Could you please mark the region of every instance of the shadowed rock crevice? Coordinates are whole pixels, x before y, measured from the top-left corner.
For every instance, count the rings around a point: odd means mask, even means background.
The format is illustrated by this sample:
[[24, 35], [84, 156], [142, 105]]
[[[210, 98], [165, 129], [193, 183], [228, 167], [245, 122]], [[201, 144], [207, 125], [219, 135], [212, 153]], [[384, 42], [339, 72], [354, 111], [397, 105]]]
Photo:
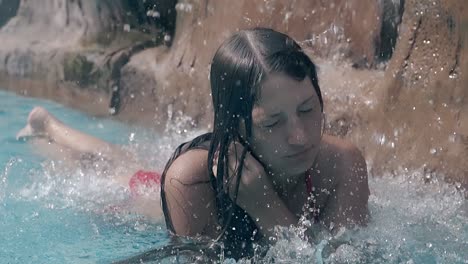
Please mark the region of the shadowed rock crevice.
[[0, 28], [6, 24], [12, 17], [16, 16], [20, 2], [20, 0], [0, 0]]
[[[175, 24], [175, 1], [130, 1], [126, 0], [112, 1], [108, 0], [92, 1], [46, 0], [42, 1], [19, 1], [18, 12], [0, 31], [3, 46], [0, 50], [0, 61], [4, 62], [0, 67], [0, 71], [10, 78], [28, 78], [58, 81], [51, 85], [76, 86], [86, 90], [106, 93], [110, 95], [115, 93], [120, 88], [120, 71], [132, 55], [146, 48], [170, 44]], [[117, 102], [108, 98], [107, 105], [111, 100], [112, 114], [119, 107]], [[1, 4], [13, 3], [13, 0], [4, 0]]]
[[384, 62], [389, 60], [392, 56], [397, 41], [398, 35], [398, 29], [401, 22], [404, 11], [405, 0], [381, 0], [382, 10], [381, 30], [380, 35], [379, 43], [376, 43], [376, 57], [379, 62]]

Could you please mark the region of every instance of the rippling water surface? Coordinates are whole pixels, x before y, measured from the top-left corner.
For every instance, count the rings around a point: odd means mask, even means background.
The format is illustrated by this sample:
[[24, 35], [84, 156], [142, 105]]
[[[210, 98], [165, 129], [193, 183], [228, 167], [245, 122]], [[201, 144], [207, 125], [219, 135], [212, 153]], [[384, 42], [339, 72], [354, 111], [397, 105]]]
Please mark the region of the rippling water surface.
[[[150, 160], [156, 170], [160, 170], [175, 145], [193, 135], [185, 135], [178, 125], [184, 125], [189, 119], [180, 118], [167, 132], [170, 137], [159, 137], [144, 129], [124, 125], [113, 120], [92, 118], [75, 111], [47, 101], [20, 97], [7, 92], [0, 92], [0, 238], [0, 257], [2, 263], [105, 263], [125, 258], [146, 250], [167, 245], [168, 239], [163, 223], [153, 223], [140, 216], [112, 210], [115, 206], [124, 204], [128, 199], [128, 191], [97, 175], [95, 171], [69, 170], [58, 169], [59, 165], [37, 156], [29, 144], [15, 139], [15, 133], [24, 125], [29, 111], [36, 105], [43, 106], [66, 123], [86, 132], [118, 144], [124, 144], [138, 155]], [[371, 221], [367, 227], [356, 230], [347, 230], [331, 238], [325, 236], [312, 246], [300, 238], [300, 229], [283, 230], [278, 242], [259, 262], [296, 263], [468, 263], [468, 205], [461, 190], [456, 186], [442, 182], [443, 175], [432, 175], [430, 179], [419, 171], [403, 171], [396, 176], [382, 175], [370, 176], [371, 195], [369, 205], [371, 213]]]

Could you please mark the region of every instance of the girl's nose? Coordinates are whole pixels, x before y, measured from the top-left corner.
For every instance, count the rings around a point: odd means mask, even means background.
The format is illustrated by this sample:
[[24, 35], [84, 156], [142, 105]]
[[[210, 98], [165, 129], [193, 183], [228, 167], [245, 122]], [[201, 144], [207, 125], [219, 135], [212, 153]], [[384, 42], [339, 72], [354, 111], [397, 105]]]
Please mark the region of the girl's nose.
[[304, 125], [302, 121], [298, 118], [294, 117], [296, 118], [289, 119], [291, 120], [289, 127], [288, 136], [288, 144], [293, 145], [297, 145], [299, 146], [306, 145], [308, 140]]

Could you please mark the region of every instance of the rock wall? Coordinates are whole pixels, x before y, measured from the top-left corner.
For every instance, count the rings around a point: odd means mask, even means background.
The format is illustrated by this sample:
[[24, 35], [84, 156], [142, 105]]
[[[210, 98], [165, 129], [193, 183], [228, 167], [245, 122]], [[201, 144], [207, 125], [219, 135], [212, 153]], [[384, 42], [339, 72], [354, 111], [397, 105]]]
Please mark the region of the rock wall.
[[[22, 0], [15, 16], [0, 29], [0, 87], [35, 96], [48, 97], [95, 114], [109, 114], [109, 109], [121, 119], [163, 129], [166, 123], [179, 116], [190, 115], [193, 119], [188, 126], [209, 126], [212, 117], [208, 81], [209, 64], [216, 49], [222, 41], [237, 30], [256, 26], [271, 27], [289, 34], [299, 41], [320, 67], [319, 78], [325, 97], [329, 132], [351, 139], [363, 149], [373, 174], [409, 169], [422, 169], [429, 180], [436, 171], [468, 187], [468, 166], [466, 160], [468, 149], [468, 91], [467, 9], [462, 2], [455, 0], [364, 0], [292, 0], [249, 0], [109, 1], [87, 1], [53, 0], [34, 1]], [[1, 0], [0, 5], [14, 4], [14, 0]]]
[[209, 65], [214, 53], [221, 42], [237, 30], [259, 26], [270, 27], [288, 33], [308, 48], [313, 56], [325, 58], [337, 57], [344, 60], [348, 60], [357, 65], [374, 65], [378, 53], [376, 47], [380, 34], [379, 22], [382, 12], [380, 3], [374, 0], [360, 1], [347, 1], [343, 0], [325, 1], [298, 0], [294, 1], [275, 0], [266, 2], [262, 0], [217, 1], [202, 0], [187, 0], [178, 2], [176, 9], [178, 13], [174, 40], [170, 49], [160, 48], [144, 51], [145, 55], [131, 61], [122, 75], [133, 75], [134, 72], [145, 72], [145, 78], [156, 83], [156, 87], [148, 87], [143, 92], [133, 83], [121, 87], [123, 94], [155, 94], [153, 98], [125, 97], [120, 114], [123, 118], [135, 119], [134, 114], [137, 109], [141, 113], [147, 113], [152, 116], [156, 112], [157, 120], [167, 120], [167, 105], [190, 115], [199, 123], [205, 125], [209, 124], [211, 119], [211, 102], [208, 79]]
[[[119, 84], [121, 68], [132, 54], [147, 47], [169, 44], [164, 42], [164, 37], [173, 35], [175, 14], [170, 12], [174, 10], [175, 1], [144, 1], [117, 0], [83, 1], [55, 0], [33, 1], [22, 0], [19, 4], [16, 14], [0, 29], [0, 38], [2, 45], [0, 49], [0, 85], [5, 89], [11, 89], [26, 95], [50, 98], [91, 113], [104, 115], [108, 114], [109, 102], [114, 87]], [[152, 4], [150, 19], [145, 12], [143, 19], [140, 9]], [[0, 3], [3, 7], [15, 5], [15, 0], [4, 0]], [[152, 22], [152, 31], [145, 33]], [[80, 102], [74, 98], [79, 93]]]
[[355, 130], [349, 135], [365, 149], [368, 158], [373, 164], [373, 172], [378, 175], [385, 171], [422, 169], [427, 181], [437, 173], [448, 175], [450, 179], [468, 186], [468, 106], [467, 57], [468, 50], [466, 45], [468, 13], [466, 7], [459, 1], [440, 1], [406, 0], [405, 10], [400, 28], [398, 41], [392, 58], [389, 62], [383, 77], [377, 84], [377, 105], [374, 110], [362, 114], [363, 118]]

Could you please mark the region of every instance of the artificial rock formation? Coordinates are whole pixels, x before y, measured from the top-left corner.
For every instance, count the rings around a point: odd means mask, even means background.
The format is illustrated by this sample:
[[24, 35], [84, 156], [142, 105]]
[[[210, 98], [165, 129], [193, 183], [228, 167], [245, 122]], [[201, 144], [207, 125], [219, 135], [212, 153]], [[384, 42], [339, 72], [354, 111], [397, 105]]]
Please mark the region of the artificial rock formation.
[[306, 50], [319, 65], [319, 80], [325, 95], [329, 132], [351, 139], [363, 150], [374, 176], [391, 171], [422, 169], [430, 180], [432, 173], [439, 172], [467, 187], [468, 122], [467, 91], [468, 52], [466, 46], [467, 10], [458, 0], [364, 0], [292, 0], [248, 0], [230, 1], [226, 0], [92, 1], [50, 0], [36, 1], [0, 0], [0, 6], [9, 5], [9, 11], [0, 11], [7, 18], [0, 21], [2, 46], [0, 50], [0, 86], [22, 93], [50, 98], [95, 114], [108, 114], [109, 107], [118, 118], [163, 129], [167, 121], [185, 115], [191, 116], [193, 121], [188, 125], [209, 127], [211, 119], [211, 99], [209, 95], [208, 78], [210, 61], [218, 45], [236, 30], [258, 26], [271, 27], [289, 34], [301, 43]]
[[[423, 169], [427, 178], [430, 179], [433, 173], [441, 172], [448, 175], [454, 180], [468, 187], [468, 107], [468, 90], [466, 56], [468, 49], [466, 45], [468, 10], [458, 1], [433, 1], [407, 0], [399, 37], [393, 56], [389, 62], [380, 86], [379, 105], [376, 111], [372, 112], [367, 121], [369, 125], [362, 134], [378, 140], [376, 147], [369, 147], [369, 156], [377, 166], [379, 171], [386, 171], [390, 169], [419, 167]], [[361, 140], [361, 145], [366, 143]]]
[[177, 25], [172, 45], [169, 50], [165, 47], [144, 51], [145, 55], [135, 56], [122, 75], [132, 75], [136, 72], [144, 73], [144, 79], [156, 83], [156, 87], [146, 87], [141, 91], [141, 85], [134, 85], [140, 81], [135, 80], [121, 88], [123, 93], [135, 95], [142, 92], [146, 95], [153, 94], [150, 98], [144, 96], [124, 97], [120, 115], [130, 119], [135, 111], [142, 113], [149, 112], [152, 117], [155, 112], [156, 119], [163, 122], [168, 118], [167, 107], [179, 110], [193, 117], [199, 124], [210, 124], [211, 102], [208, 78], [210, 62], [214, 53], [223, 40], [239, 29], [258, 27], [271, 27], [289, 34], [303, 44], [314, 57], [338, 57], [349, 60], [356, 65], [374, 65], [379, 52], [377, 45], [380, 33], [379, 21], [382, 14], [378, 1], [371, 0], [365, 1], [312, 1], [308, 0], [282, 1], [244, 0], [236, 1], [180, 0], [176, 6], [177, 14]]
[[[156, 46], [162, 44], [166, 35], [171, 36], [174, 29], [175, 12], [172, 12], [176, 1], [132, 1], [128, 0], [110, 1], [85, 1], [55, 0], [31, 1], [1, 0], [0, 5], [5, 16], [0, 32], [2, 46], [0, 50], [0, 85], [5, 89], [13, 89], [23, 94], [49, 98], [56, 100], [92, 113], [107, 114], [110, 93], [120, 77], [120, 69], [128, 60], [132, 54], [149, 46]], [[142, 15], [142, 9], [148, 11]]]

